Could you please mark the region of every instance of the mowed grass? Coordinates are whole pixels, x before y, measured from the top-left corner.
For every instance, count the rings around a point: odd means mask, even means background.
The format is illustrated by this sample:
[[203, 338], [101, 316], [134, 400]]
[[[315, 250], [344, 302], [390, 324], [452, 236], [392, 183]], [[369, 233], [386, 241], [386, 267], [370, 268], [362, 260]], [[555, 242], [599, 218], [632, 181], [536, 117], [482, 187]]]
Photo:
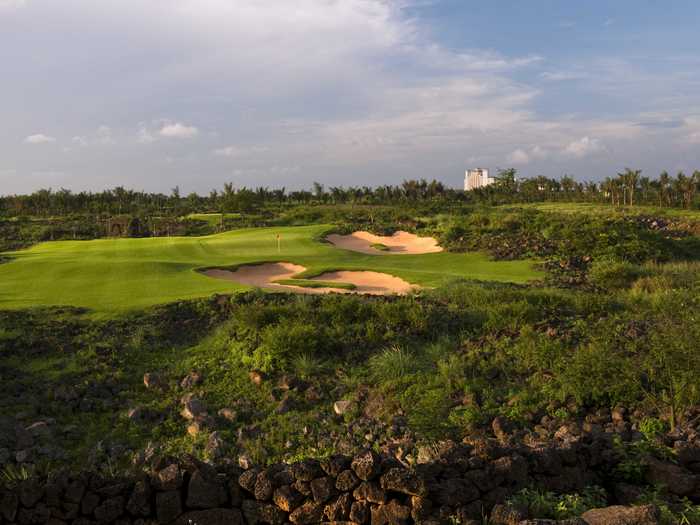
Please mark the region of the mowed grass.
[[[23, 251], [8, 253], [12, 261], [0, 265], [0, 309], [63, 305], [85, 307], [102, 316], [182, 299], [208, 296], [215, 293], [229, 293], [250, 288], [232, 282], [210, 278], [195, 270], [207, 267], [233, 267], [243, 264], [260, 262], [287, 261], [304, 266], [308, 269], [301, 277], [307, 277], [334, 270], [375, 270], [398, 276], [414, 284], [433, 287], [457, 278], [522, 283], [541, 277], [531, 261], [490, 261], [487, 255], [479, 253], [460, 254], [442, 253], [419, 255], [373, 256], [338, 249], [330, 244], [317, 241], [332, 227], [326, 225], [296, 227], [244, 229], [210, 236], [46, 242]], [[281, 248], [278, 253], [277, 234], [281, 235]]]

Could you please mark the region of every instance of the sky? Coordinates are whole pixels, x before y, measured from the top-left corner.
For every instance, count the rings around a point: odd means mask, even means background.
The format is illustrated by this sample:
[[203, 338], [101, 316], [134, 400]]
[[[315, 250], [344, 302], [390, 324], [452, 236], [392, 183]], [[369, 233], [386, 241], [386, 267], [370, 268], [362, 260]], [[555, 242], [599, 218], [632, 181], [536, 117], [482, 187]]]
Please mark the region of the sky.
[[41, 188], [95, 190], [119, 186], [154, 191], [207, 192], [231, 181], [237, 186], [307, 188], [316, 180], [330, 186], [397, 184], [408, 178], [434, 178], [460, 188], [467, 167], [516, 168], [522, 177], [571, 175], [578, 180], [600, 180], [630, 166], [648, 174], [700, 169], [700, 1], [590, 0], [583, 2], [545, 0], [480, 2], [457, 0], [0, 0], [0, 194], [25, 193]]

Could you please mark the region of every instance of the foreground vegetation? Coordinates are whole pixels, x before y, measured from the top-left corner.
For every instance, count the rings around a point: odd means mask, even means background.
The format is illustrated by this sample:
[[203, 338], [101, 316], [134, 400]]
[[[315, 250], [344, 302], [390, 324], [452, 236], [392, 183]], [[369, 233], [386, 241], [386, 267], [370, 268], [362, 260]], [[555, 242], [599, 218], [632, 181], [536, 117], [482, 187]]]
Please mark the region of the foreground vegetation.
[[[559, 442], [568, 431], [599, 425], [612, 435], [618, 464], [610, 475], [615, 482], [640, 487], [632, 500], [658, 504], [667, 523], [694, 523], [700, 514], [696, 501], [682, 499], [648, 477], [649, 457], [679, 465], [685, 445], [696, 443], [700, 416], [700, 322], [700, 218], [695, 210], [569, 202], [480, 204], [423, 201], [392, 205], [326, 204], [266, 205], [252, 212], [183, 216], [176, 221], [192, 229], [184, 236], [44, 242], [22, 250], [5, 251], [0, 269], [0, 455], [7, 476], [23, 477], [22, 471], [49, 471], [65, 465], [117, 472], [156, 451], [180, 456], [188, 452], [207, 459], [236, 458], [263, 463], [375, 448], [412, 465], [423, 448], [480, 436], [517, 437], [527, 443]], [[306, 286], [323, 285], [305, 278], [333, 269], [370, 269], [390, 273], [428, 288], [406, 297], [300, 296], [249, 291], [233, 283], [209, 279], [194, 270], [282, 259], [309, 268], [291, 284]], [[330, 229], [343, 233], [364, 229], [383, 234], [401, 229], [436, 237], [447, 252], [417, 256], [371, 256], [342, 251], [319, 240]], [[532, 485], [508, 500], [543, 517], [568, 518], [618, 497], [614, 486], [590, 487], [575, 493], [560, 493]], [[27, 429], [40, 422], [49, 428], [26, 448], [17, 448], [17, 423]], [[196, 408], [205, 411], [199, 420], [182, 415]]]

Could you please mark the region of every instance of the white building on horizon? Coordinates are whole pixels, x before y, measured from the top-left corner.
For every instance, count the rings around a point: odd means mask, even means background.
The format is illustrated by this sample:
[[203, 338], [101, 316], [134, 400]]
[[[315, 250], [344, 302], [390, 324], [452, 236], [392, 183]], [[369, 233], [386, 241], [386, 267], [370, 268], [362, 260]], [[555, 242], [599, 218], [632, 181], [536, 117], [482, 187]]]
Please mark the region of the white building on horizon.
[[468, 169], [465, 174], [464, 190], [468, 191], [488, 186], [495, 182], [495, 178], [489, 176], [489, 170], [482, 168]]

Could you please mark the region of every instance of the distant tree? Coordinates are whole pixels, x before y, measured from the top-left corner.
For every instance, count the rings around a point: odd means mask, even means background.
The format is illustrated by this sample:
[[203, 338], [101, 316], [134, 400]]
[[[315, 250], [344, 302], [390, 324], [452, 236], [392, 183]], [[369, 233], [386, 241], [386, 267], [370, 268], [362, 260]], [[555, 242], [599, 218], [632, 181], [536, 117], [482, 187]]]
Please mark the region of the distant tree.
[[323, 184], [314, 181], [313, 184], [313, 193], [314, 197], [318, 200], [322, 200], [324, 196], [325, 192], [325, 189]]
[[497, 172], [495, 179], [495, 185], [497, 189], [510, 193], [516, 192], [517, 186], [517, 170], [513, 168], [507, 169], [502, 169]]

